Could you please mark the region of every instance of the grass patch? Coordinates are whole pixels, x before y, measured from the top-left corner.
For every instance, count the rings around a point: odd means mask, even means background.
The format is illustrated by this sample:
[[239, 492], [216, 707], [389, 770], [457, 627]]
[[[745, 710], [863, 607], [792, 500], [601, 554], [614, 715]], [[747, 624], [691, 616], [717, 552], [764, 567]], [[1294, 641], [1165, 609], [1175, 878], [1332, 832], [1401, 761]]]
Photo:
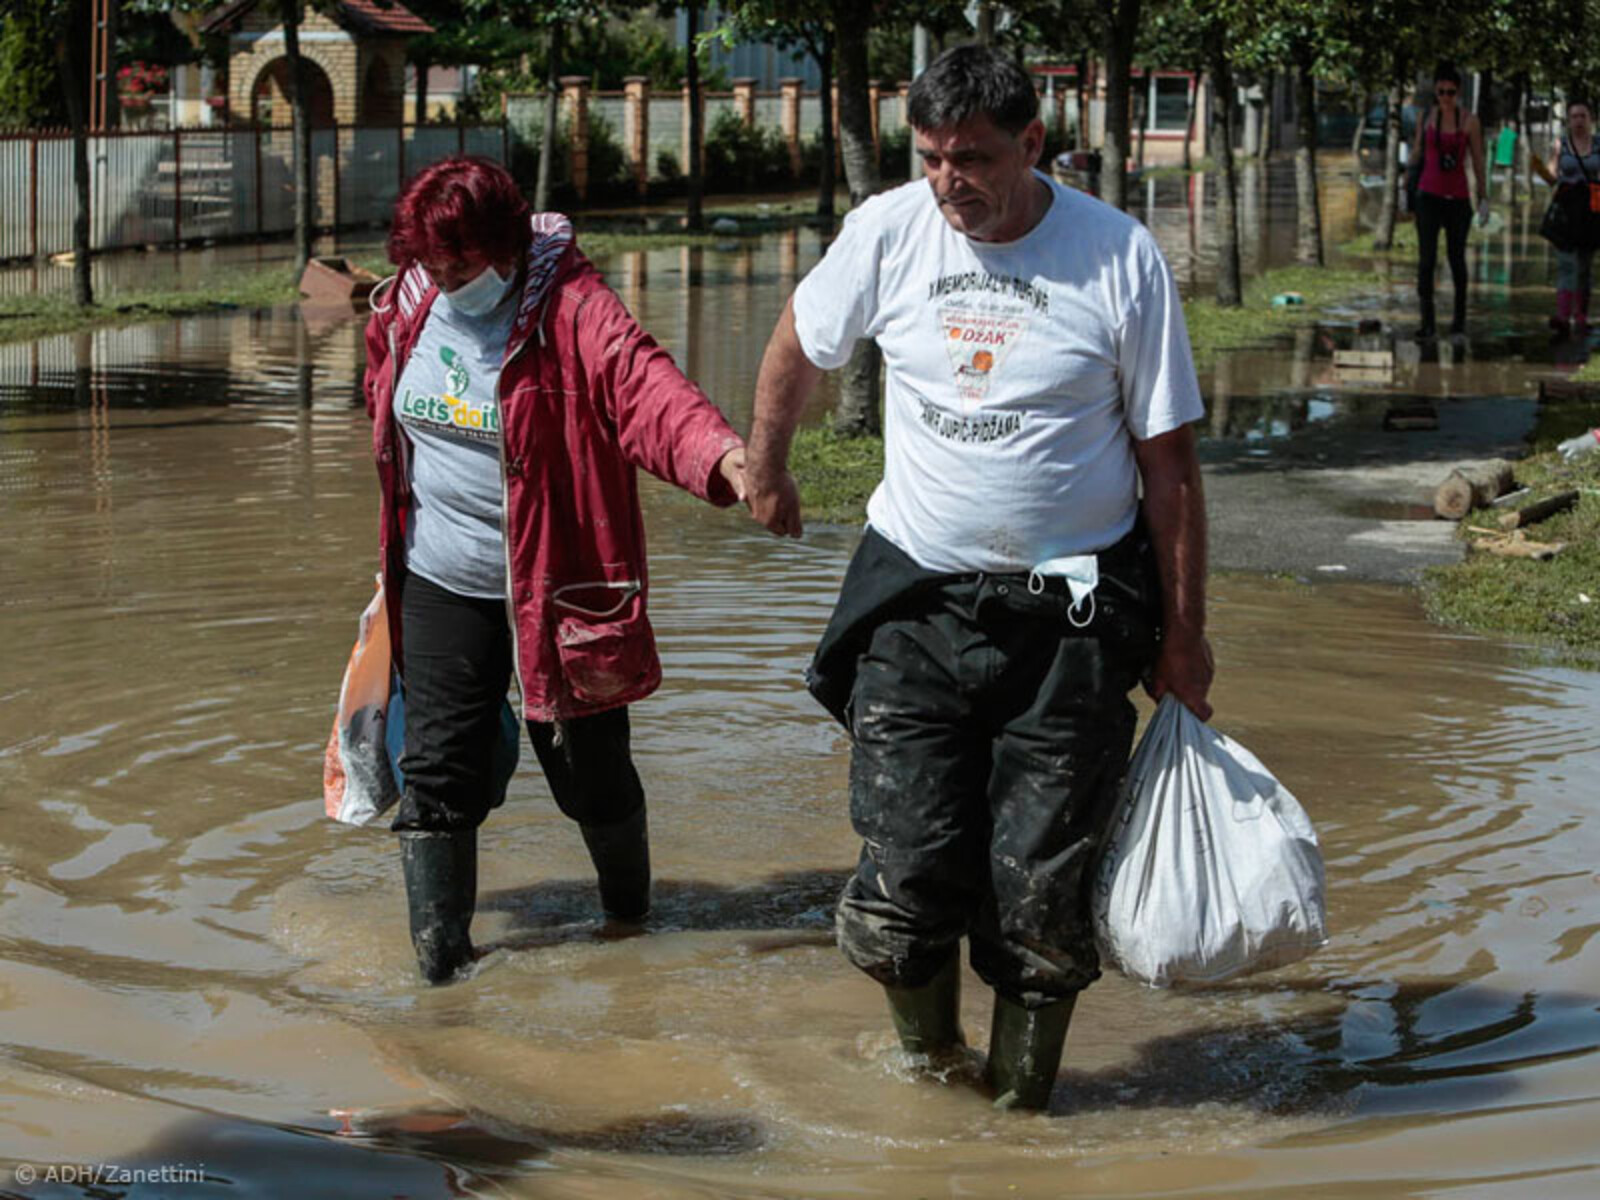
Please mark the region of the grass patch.
[[1394, 229], [1392, 246], [1384, 250], [1374, 247], [1374, 235], [1368, 232], [1337, 247], [1345, 255], [1370, 256], [1416, 260], [1420, 252], [1418, 235], [1415, 222], [1397, 222]]
[[796, 433], [790, 452], [789, 467], [799, 486], [803, 516], [809, 522], [841, 524], [860, 524], [865, 520], [867, 500], [884, 475], [884, 440], [878, 436], [842, 437], [826, 427], [801, 429]]
[[[1564, 653], [1563, 658], [1594, 668], [1600, 665], [1600, 455], [1592, 454], [1569, 463], [1548, 449], [1516, 464], [1517, 483], [1533, 489], [1525, 503], [1566, 490], [1579, 490], [1577, 506], [1526, 531], [1530, 540], [1567, 543], [1567, 548], [1551, 561], [1500, 558], [1476, 552], [1457, 565], [1432, 568], [1423, 577], [1423, 597], [1429, 617], [1441, 623], [1475, 631], [1518, 637]], [[1474, 512], [1461, 525], [1458, 536], [1471, 542], [1470, 529], [1496, 529], [1499, 510]]]
[[149, 289], [114, 294], [83, 310], [67, 294], [0, 296], [0, 342], [27, 340], [88, 329], [146, 323], [241, 308], [256, 308], [291, 302], [297, 297], [293, 268], [275, 268], [267, 270], [229, 272], [220, 283], [198, 288]]
[[[1316, 319], [1323, 308], [1388, 286], [1388, 275], [1377, 269], [1296, 266], [1273, 269], [1245, 282], [1243, 306], [1224, 309], [1208, 296], [1185, 301], [1185, 318], [1197, 366], [1207, 367], [1221, 351], [1264, 342]], [[1304, 299], [1303, 305], [1273, 308], [1272, 297], [1285, 292], [1298, 292]]]

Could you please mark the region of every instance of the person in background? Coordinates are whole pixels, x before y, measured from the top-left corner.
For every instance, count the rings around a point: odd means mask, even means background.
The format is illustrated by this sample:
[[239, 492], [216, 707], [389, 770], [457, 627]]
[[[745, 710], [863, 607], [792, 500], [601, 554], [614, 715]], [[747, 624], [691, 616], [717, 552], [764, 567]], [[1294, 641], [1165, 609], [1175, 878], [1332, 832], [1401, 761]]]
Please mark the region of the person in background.
[[1410, 151], [1413, 161], [1423, 162], [1418, 188], [1416, 221], [1419, 244], [1418, 291], [1422, 319], [1416, 337], [1426, 339], [1437, 336], [1434, 297], [1439, 232], [1445, 232], [1447, 258], [1454, 287], [1454, 304], [1450, 335], [1464, 335], [1469, 281], [1464, 250], [1474, 214], [1466, 169], [1470, 160], [1478, 193], [1478, 224], [1486, 224], [1490, 215], [1482, 133], [1478, 118], [1460, 104], [1461, 75], [1447, 62], [1434, 71], [1435, 105], [1418, 125]]
[[[1594, 137], [1593, 113], [1587, 100], [1572, 98], [1566, 104], [1567, 134], [1552, 146], [1551, 157], [1555, 170], [1536, 155], [1531, 156], [1531, 167], [1557, 189], [1557, 198], [1563, 198], [1567, 189], [1582, 189], [1586, 199], [1590, 185], [1600, 185], [1600, 145]], [[1593, 244], [1580, 244], [1557, 250], [1556, 314], [1549, 319], [1558, 340], [1570, 336], [1575, 327], [1580, 337], [1586, 335], [1592, 283]], [[1588, 204], [1579, 204], [1578, 209], [1587, 213]]]
[[660, 666], [648, 618], [644, 531], [636, 480], [638, 466], [719, 506], [742, 498], [743, 444], [716, 408], [633, 318], [575, 244], [571, 223], [559, 213], [531, 213], [507, 171], [486, 158], [452, 157], [422, 171], [396, 202], [388, 252], [399, 273], [376, 290], [368, 329], [365, 390], [380, 484], [380, 553], [393, 648], [405, 699], [404, 792], [391, 828], [398, 833], [414, 948], [424, 978], [443, 983], [475, 959], [468, 931], [475, 907], [477, 830], [494, 802], [491, 777], [509, 683], [515, 678], [528, 734], [557, 804], [582, 829], [608, 919], [637, 924], [650, 910], [650, 874], [645, 797], [631, 757], [628, 706], [659, 686]]
[[1090, 918], [1091, 871], [1128, 758], [1137, 716], [1126, 694], [1143, 679], [1153, 696], [1172, 694], [1205, 720], [1213, 665], [1205, 633], [1205, 512], [1192, 426], [1204, 413], [1176, 286], [1153, 237], [1137, 220], [1034, 169], [1045, 135], [1031, 78], [1008, 56], [982, 46], [949, 49], [911, 87], [909, 116], [925, 178], [874, 197], [852, 212], [821, 263], [800, 283], [779, 320], [760, 366], [747, 482], [752, 513], [775, 534], [798, 536], [802, 528], [796, 484], [785, 466], [793, 430], [821, 371], [842, 366], [860, 337], [876, 338], [886, 358], [885, 475], [868, 503], [868, 524], [809, 672], [810, 690], [851, 733], [850, 815], [863, 849], [837, 907], [837, 939], [848, 959], [882, 985], [903, 1048], [938, 1060], [965, 1045], [959, 1022], [960, 940], [969, 939], [972, 967], [995, 994], [985, 1078], [999, 1107], [1044, 1108], [1051, 1097], [1076, 996], [1100, 974]]

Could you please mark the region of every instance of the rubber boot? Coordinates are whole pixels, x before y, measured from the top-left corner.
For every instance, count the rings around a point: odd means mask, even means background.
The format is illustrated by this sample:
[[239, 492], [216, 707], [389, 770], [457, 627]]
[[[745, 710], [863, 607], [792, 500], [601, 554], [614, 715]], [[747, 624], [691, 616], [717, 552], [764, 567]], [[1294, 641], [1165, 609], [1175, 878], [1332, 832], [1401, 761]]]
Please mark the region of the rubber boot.
[[1064, 1043], [1076, 996], [1032, 1010], [996, 994], [985, 1080], [995, 1093], [995, 1108], [1046, 1109], [1059, 1068]]
[[447, 832], [403, 832], [399, 834], [410, 921], [410, 931], [421, 974], [430, 985], [446, 982], [475, 959], [468, 931], [475, 909], [477, 870], [476, 829]]
[[642, 923], [651, 909], [650, 891], [651, 879], [647, 816], [642, 805], [633, 816], [611, 825], [580, 825], [580, 831], [597, 873], [602, 906], [608, 919], [632, 924]]
[[959, 1021], [960, 971], [960, 953], [953, 953], [928, 983], [914, 987], [884, 986], [892, 1021], [903, 1048], [910, 1054], [938, 1056], [964, 1047], [966, 1043]]
[[1436, 323], [1434, 295], [1430, 292], [1419, 296], [1421, 323], [1414, 336], [1415, 340], [1422, 341], [1433, 339], [1436, 335]]

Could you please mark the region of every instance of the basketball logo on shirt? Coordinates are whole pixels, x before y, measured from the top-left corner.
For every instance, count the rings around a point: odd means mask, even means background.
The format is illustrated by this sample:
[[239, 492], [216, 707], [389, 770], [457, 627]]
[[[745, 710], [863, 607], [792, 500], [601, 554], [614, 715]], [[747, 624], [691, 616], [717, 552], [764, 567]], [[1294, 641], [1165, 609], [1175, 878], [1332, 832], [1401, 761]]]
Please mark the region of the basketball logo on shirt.
[[1010, 311], [970, 307], [957, 301], [940, 306], [939, 316], [947, 354], [954, 372], [958, 394], [964, 401], [981, 401], [987, 394], [992, 379], [1029, 327], [1029, 318], [1022, 309]]

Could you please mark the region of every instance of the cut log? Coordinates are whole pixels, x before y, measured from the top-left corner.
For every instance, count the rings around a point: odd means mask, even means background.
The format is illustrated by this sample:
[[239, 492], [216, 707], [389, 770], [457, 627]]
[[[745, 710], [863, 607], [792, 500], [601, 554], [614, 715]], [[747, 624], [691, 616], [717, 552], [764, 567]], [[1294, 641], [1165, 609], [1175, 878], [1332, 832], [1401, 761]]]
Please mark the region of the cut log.
[[1486, 506], [1511, 489], [1513, 482], [1513, 469], [1510, 463], [1498, 460], [1471, 471], [1453, 470], [1434, 492], [1434, 511], [1439, 517], [1451, 520], [1460, 520], [1473, 509]]
[[1579, 494], [1576, 490], [1570, 490], [1523, 507], [1500, 518], [1499, 522], [1502, 529], [1510, 530], [1522, 528], [1541, 521], [1573, 507], [1577, 502]]

